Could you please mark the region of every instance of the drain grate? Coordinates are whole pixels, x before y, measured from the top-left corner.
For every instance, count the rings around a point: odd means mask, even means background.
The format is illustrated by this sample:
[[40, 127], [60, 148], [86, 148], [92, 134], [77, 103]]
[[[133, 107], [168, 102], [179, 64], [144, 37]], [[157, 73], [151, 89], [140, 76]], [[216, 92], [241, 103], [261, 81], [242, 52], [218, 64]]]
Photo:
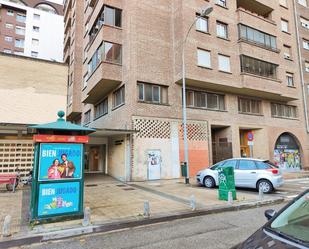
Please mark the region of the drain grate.
[[87, 184], [84, 186], [89, 187], [95, 187], [99, 185], [95, 184]]
[[123, 188], [123, 190], [127, 191], [136, 190], [134, 188]]
[[119, 187], [126, 187], [128, 185], [122, 184], [119, 184], [115, 186]]

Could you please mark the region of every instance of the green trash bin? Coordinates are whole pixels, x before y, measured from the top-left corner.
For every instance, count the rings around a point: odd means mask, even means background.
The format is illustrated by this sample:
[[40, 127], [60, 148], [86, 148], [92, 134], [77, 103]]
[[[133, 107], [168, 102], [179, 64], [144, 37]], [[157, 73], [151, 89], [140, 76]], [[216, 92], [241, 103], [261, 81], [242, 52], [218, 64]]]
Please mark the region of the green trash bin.
[[234, 168], [232, 167], [224, 167], [222, 168], [218, 168], [218, 177], [219, 185], [218, 196], [219, 200], [224, 200], [228, 201], [228, 193], [231, 192], [232, 192], [233, 201], [234, 200], [236, 200], [236, 192], [235, 185], [234, 172]]
[[186, 177], [187, 175], [187, 166], [186, 162], [181, 162], [181, 173], [182, 177]]

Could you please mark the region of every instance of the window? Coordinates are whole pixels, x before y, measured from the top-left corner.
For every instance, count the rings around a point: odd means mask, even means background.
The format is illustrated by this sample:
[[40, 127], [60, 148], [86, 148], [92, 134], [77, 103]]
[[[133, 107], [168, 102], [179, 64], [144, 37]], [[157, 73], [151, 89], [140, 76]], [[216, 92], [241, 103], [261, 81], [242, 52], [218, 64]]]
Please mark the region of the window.
[[307, 7], [307, 0], [298, 0], [298, 2], [299, 4], [304, 6]]
[[204, 67], [211, 68], [211, 64], [210, 51], [202, 50], [203, 49], [198, 49], [197, 52], [198, 65]]
[[238, 165], [239, 170], [256, 170], [256, 165], [254, 161], [246, 160], [239, 160], [239, 167]]
[[287, 0], [279, 0], [279, 4], [282, 6], [287, 7]]
[[91, 110], [90, 110], [86, 112], [85, 111], [84, 118], [84, 124], [89, 124], [91, 120]]
[[292, 58], [291, 53], [291, 47], [287, 45], [283, 45], [283, 55], [285, 59], [291, 59]]
[[112, 25], [113, 26], [121, 27], [121, 10], [117, 9], [107, 6], [105, 6], [104, 9], [104, 24]]
[[93, 73], [102, 60], [103, 61], [114, 63], [121, 64], [122, 56], [122, 46], [118, 44], [114, 44], [109, 42], [104, 41], [98, 48], [95, 52], [88, 64], [88, 71], [89, 75]]
[[205, 92], [192, 90], [187, 90], [186, 93], [186, 98], [187, 106], [190, 107], [194, 107], [206, 109], [219, 110], [225, 110], [225, 108], [224, 95], [220, 95], [218, 94]]
[[220, 167], [233, 167], [235, 169], [237, 164], [237, 160], [229, 160], [225, 161], [225, 163]]
[[15, 39], [15, 47], [22, 48], [24, 48], [24, 39]]
[[12, 42], [13, 40], [14, 39], [10, 36], [5, 36], [5, 38], [4, 38], [6, 42]]
[[90, 38], [90, 42], [91, 42], [99, 31], [103, 24], [111, 25], [112, 26], [121, 27], [121, 23], [122, 21], [121, 19], [122, 11], [118, 9], [107, 6], [104, 6], [101, 12], [99, 13], [97, 18], [90, 30], [89, 34]]
[[7, 29], [13, 29], [14, 27], [14, 25], [10, 23], [6, 23], [5, 26]]
[[308, 74], [309, 72], [309, 62], [306, 61], [305, 64], [305, 70]]
[[39, 40], [37, 39], [32, 39], [32, 46], [37, 47], [39, 46]]
[[123, 85], [122, 87], [117, 90], [113, 93], [113, 108], [115, 108], [125, 103], [125, 89]]
[[34, 14], [33, 17], [34, 20], [40, 20], [40, 15], [38, 14]]
[[121, 62], [121, 45], [107, 42], [104, 42], [104, 55], [103, 60], [106, 61], [120, 64]]
[[307, 40], [303, 40], [303, 48], [309, 50], [309, 41]]
[[218, 66], [220, 71], [228, 72], [232, 71], [230, 69], [230, 58], [229, 56], [221, 55], [219, 53], [218, 58]]
[[307, 29], [309, 29], [309, 20], [308, 20], [304, 18], [300, 17], [300, 21], [302, 26], [303, 27]]
[[153, 103], [167, 104], [168, 100], [168, 87], [151, 84], [138, 82], [140, 83], [137, 84], [138, 88], [138, 100], [141, 101]]
[[23, 23], [25, 23], [26, 20], [26, 16], [23, 14], [17, 13], [16, 17], [16, 21]]
[[296, 118], [297, 116], [296, 110], [296, 106], [293, 106], [284, 104], [272, 103], [271, 106], [271, 113], [273, 117], [293, 118]]
[[292, 73], [288, 73], [287, 71], [286, 76], [287, 87], [288, 86], [293, 87], [294, 85], [294, 75]]
[[36, 26], [33, 26], [33, 32], [39, 32], [40, 31], [40, 27]]
[[95, 104], [94, 111], [95, 119], [96, 119], [103, 116], [104, 115], [108, 113], [108, 98], [105, 98], [105, 99], [96, 105]]
[[277, 50], [276, 37], [263, 32], [245, 25], [241, 24], [239, 24], [239, 39], [245, 40], [250, 42], [258, 44], [266, 48], [272, 49], [273, 50]]
[[87, 87], [88, 73], [88, 72], [84, 75], [83, 80], [83, 89]]
[[288, 21], [287, 21], [283, 19], [281, 19], [281, 30], [284, 32], [289, 32], [289, 25]]
[[262, 114], [261, 109], [261, 101], [259, 100], [252, 99], [248, 98], [244, 98], [240, 97], [239, 99], [238, 97], [238, 109], [239, 113], [257, 114]]
[[258, 169], [261, 170], [269, 169], [273, 168], [271, 165], [265, 162], [261, 161], [257, 161], [255, 162], [256, 164]]
[[31, 52], [31, 56], [35, 58], [39, 57], [38, 56], [38, 52], [32, 51]]
[[24, 53], [20, 51], [14, 51], [14, 54], [17, 55], [24, 55]]
[[12, 52], [12, 50], [8, 49], [4, 49], [3, 52], [6, 53], [11, 54]]
[[217, 29], [217, 36], [223, 38], [227, 39], [228, 37], [228, 25], [224, 23], [219, 22], [218, 21], [216, 25]]
[[278, 65], [247, 56], [243, 55], [240, 56], [241, 62], [241, 72], [248, 73], [260, 76], [269, 78], [276, 79], [277, 75], [277, 69]]
[[204, 32], [209, 32], [208, 18], [204, 18], [200, 17], [197, 13], [198, 20], [197, 18], [196, 26], [196, 30]]
[[10, 9], [7, 10], [7, 15], [10, 16], [14, 16], [14, 11]]
[[25, 35], [25, 27], [17, 26], [16, 25], [15, 30], [16, 34], [19, 35]]
[[226, 7], [226, 0], [216, 0], [216, 4], [220, 5], [221, 6]]

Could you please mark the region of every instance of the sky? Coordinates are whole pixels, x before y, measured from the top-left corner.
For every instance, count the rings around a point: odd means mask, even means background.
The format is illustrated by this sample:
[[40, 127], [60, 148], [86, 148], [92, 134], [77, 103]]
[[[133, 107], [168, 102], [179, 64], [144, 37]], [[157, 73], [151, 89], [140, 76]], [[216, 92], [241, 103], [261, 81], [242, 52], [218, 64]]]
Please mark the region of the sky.
[[50, 2], [58, 3], [59, 4], [63, 4], [63, 0], [47, 0]]

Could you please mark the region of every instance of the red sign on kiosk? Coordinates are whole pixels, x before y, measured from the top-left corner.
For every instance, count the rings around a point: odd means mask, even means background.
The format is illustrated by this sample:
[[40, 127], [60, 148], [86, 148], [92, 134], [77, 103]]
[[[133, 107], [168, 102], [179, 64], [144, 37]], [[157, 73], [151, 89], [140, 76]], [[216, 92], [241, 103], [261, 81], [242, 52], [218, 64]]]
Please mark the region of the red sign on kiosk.
[[57, 143], [88, 143], [89, 139], [89, 137], [87, 136], [74, 136], [56, 135], [34, 135], [32, 139], [36, 142], [44, 143], [48, 142]]

